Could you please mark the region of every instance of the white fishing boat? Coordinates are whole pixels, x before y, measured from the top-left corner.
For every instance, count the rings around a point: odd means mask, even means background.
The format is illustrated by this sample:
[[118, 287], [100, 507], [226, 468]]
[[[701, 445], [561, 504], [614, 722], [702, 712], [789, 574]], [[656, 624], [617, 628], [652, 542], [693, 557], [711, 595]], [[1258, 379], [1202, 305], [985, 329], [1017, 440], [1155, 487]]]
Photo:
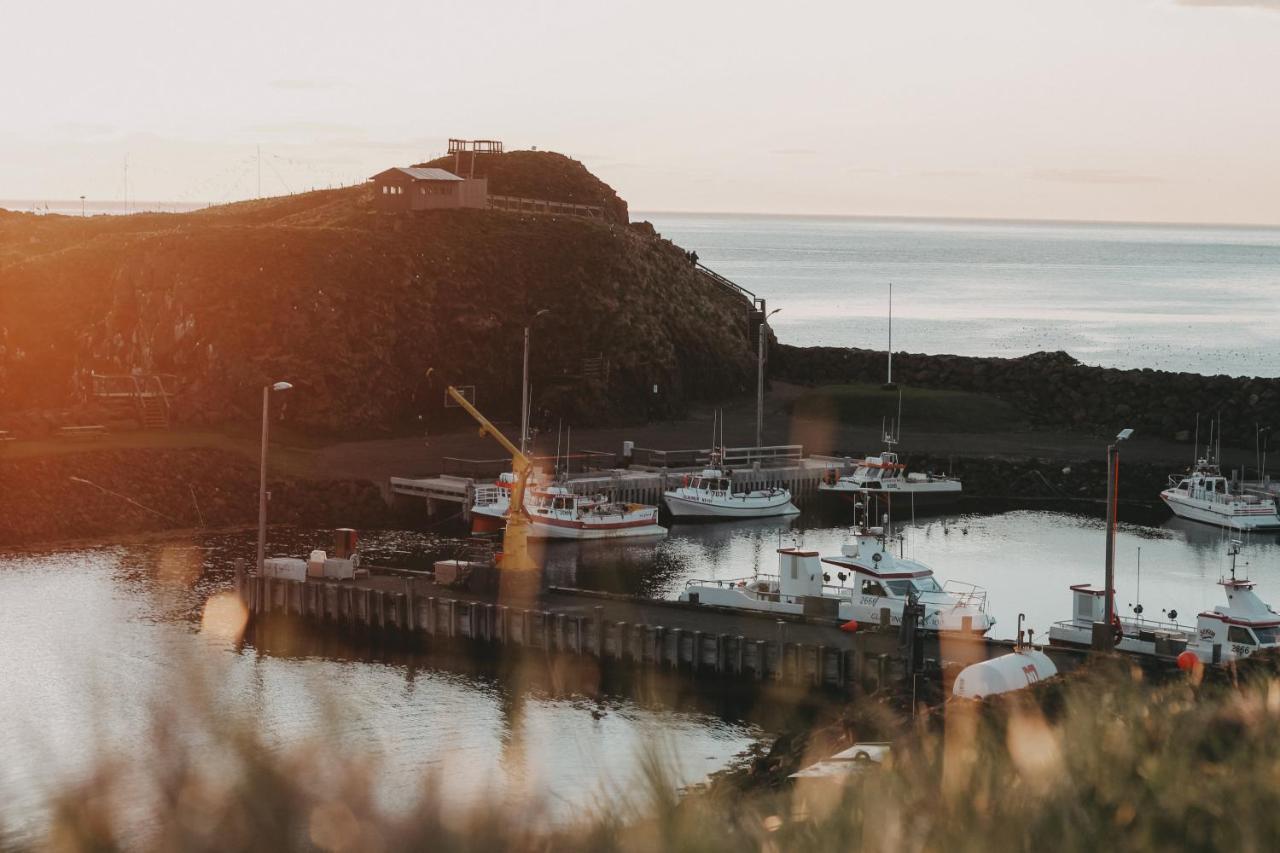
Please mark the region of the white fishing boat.
[[1189, 474], [1169, 477], [1169, 486], [1161, 492], [1161, 498], [1174, 514], [1182, 518], [1239, 531], [1280, 529], [1280, 517], [1275, 500], [1234, 490], [1232, 482], [1220, 473], [1218, 465], [1208, 459], [1200, 459]]
[[852, 472], [841, 474], [837, 468], [828, 468], [819, 484], [819, 491], [852, 497], [877, 497], [900, 498], [903, 505], [928, 506], [957, 501], [962, 495], [962, 482], [957, 478], [931, 473], [907, 472], [907, 466], [899, 462], [897, 453], [886, 451], [877, 456], [870, 456], [856, 464]]
[[[505, 525], [505, 519], [510, 508], [511, 496], [516, 480], [515, 475], [510, 472], [503, 472], [492, 485], [477, 486], [474, 492], [470, 513], [473, 533], [486, 533], [501, 530]], [[544, 484], [531, 474], [529, 488], [536, 488]]]
[[679, 600], [693, 603], [768, 612], [825, 617], [871, 625], [900, 625], [905, 607], [912, 601], [924, 606], [920, 626], [925, 630], [955, 632], [981, 637], [996, 623], [986, 612], [986, 591], [976, 586], [953, 581], [941, 586], [926, 565], [893, 553], [883, 527], [863, 528], [842, 547], [840, 556], [820, 558], [818, 552], [795, 547], [778, 548], [779, 574], [763, 574], [728, 580], [689, 580]]
[[710, 465], [699, 474], [686, 475], [680, 486], [664, 492], [664, 500], [672, 516], [676, 518], [730, 519], [737, 518], [749, 519], [798, 514], [800, 510], [793, 504], [790, 490], [779, 487], [765, 487], [735, 492], [731, 475], [720, 466], [721, 454], [717, 451], [712, 451]]
[[[1225, 593], [1228, 603], [1198, 614], [1195, 627], [1178, 624], [1176, 610], [1167, 611], [1165, 621], [1144, 619], [1138, 606], [1134, 619], [1115, 616], [1111, 630], [1116, 650], [1133, 654], [1176, 658], [1181, 665], [1189, 651], [1202, 663], [1223, 663], [1245, 657], [1261, 649], [1280, 646], [1280, 616], [1255, 594], [1253, 581], [1237, 578], [1236, 563], [1240, 542], [1232, 541], [1229, 553], [1231, 560], [1230, 574], [1218, 581]], [[1087, 583], [1070, 586], [1073, 596], [1073, 617], [1050, 627], [1050, 645], [1091, 648], [1095, 623], [1105, 623], [1106, 593], [1104, 589], [1093, 589]]]
[[[525, 504], [531, 523], [529, 537], [545, 539], [595, 539], [666, 535], [666, 529], [658, 524], [658, 508], [652, 505], [613, 501], [604, 495], [579, 495], [560, 483], [529, 488]], [[478, 489], [471, 509], [473, 528], [476, 532], [502, 529], [510, 510], [512, 475], [504, 474], [495, 485]]]
[[937, 505], [957, 501], [962, 493], [962, 483], [958, 478], [932, 473], [908, 472], [905, 464], [901, 463], [893, 447], [900, 442], [901, 398], [899, 393], [899, 415], [882, 431], [885, 450], [877, 456], [869, 456], [856, 464], [851, 472], [843, 473], [837, 468], [828, 468], [818, 486], [820, 492], [853, 498], [884, 497], [890, 500], [901, 498], [900, 505], [913, 506]]

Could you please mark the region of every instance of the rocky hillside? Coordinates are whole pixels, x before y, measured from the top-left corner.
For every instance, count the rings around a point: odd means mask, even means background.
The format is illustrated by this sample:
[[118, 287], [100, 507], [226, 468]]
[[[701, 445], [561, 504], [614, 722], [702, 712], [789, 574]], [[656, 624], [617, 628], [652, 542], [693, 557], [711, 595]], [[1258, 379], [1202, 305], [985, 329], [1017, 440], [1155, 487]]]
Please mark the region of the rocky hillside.
[[[161, 372], [178, 376], [177, 416], [186, 422], [211, 423], [255, 418], [262, 383], [282, 377], [296, 384], [286, 403], [293, 423], [323, 431], [363, 434], [458, 414], [441, 410], [447, 383], [476, 385], [482, 409], [496, 416], [514, 417], [518, 409], [522, 329], [527, 318], [543, 307], [551, 311], [536, 324], [533, 369], [536, 408], [543, 417], [579, 421], [666, 415], [692, 400], [747, 392], [754, 384], [754, 360], [748, 340], [747, 305], [694, 272], [680, 249], [626, 223], [626, 204], [576, 162], [558, 155], [518, 151], [481, 164], [492, 170], [493, 191], [610, 205], [611, 221], [473, 210], [393, 214], [374, 211], [370, 186], [235, 204], [194, 213], [80, 218], [0, 212], [0, 413], [71, 406], [83, 397], [90, 373]], [[588, 360], [602, 356], [608, 370], [595, 371]]]
[[[1153, 370], [1119, 370], [1083, 365], [1065, 352], [1040, 352], [1013, 359], [894, 353], [894, 379], [905, 386], [977, 392], [998, 396], [1034, 426], [1107, 432], [1130, 426], [1148, 437], [1185, 440], [1192, 436], [1199, 412], [1202, 442], [1207, 438], [1209, 418], [1222, 415], [1223, 442], [1237, 447], [1254, 448], [1256, 425], [1280, 425], [1280, 379], [1209, 376]], [[879, 383], [885, 378], [886, 352], [862, 349], [779, 345], [775, 348], [770, 370], [774, 377], [804, 384]], [[990, 430], [1006, 428], [995, 411]]]

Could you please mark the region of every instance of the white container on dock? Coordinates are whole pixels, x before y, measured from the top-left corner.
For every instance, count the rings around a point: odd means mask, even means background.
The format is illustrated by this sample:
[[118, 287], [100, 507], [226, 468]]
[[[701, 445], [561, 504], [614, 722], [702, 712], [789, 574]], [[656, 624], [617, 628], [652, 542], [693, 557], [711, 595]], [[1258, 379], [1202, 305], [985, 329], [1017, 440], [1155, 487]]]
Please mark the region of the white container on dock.
[[263, 565], [263, 577], [297, 581], [305, 581], [307, 576], [307, 562], [297, 558], [266, 558]]
[[324, 577], [324, 564], [328, 558], [327, 553], [323, 550], [316, 549], [311, 552], [307, 565], [307, 577], [319, 578]]
[[323, 566], [323, 576], [328, 579], [349, 580], [354, 578], [357, 560], [353, 558], [330, 558], [325, 559]]
[[960, 672], [953, 685], [953, 696], [958, 698], [979, 699], [989, 696], [1019, 690], [1056, 675], [1058, 671], [1052, 660], [1043, 652], [1035, 649], [1023, 648], [1008, 654], [969, 665]]

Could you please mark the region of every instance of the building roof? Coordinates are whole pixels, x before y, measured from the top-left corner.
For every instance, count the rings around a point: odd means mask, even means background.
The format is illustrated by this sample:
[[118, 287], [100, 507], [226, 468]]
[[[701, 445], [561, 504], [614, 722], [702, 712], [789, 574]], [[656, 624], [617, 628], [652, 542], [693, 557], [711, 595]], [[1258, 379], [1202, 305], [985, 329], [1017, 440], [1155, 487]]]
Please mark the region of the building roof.
[[410, 167], [394, 167], [374, 176], [376, 178], [389, 172], [402, 172], [414, 180], [433, 181], [463, 181], [463, 179], [446, 170], [438, 168]]

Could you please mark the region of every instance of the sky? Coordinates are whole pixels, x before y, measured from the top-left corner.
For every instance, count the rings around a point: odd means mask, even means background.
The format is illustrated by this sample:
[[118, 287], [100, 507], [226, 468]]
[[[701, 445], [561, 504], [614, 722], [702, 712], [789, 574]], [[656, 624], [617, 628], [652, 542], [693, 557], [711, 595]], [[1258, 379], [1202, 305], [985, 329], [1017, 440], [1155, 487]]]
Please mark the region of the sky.
[[0, 199], [121, 199], [217, 202], [355, 183], [391, 165], [407, 165], [443, 153], [449, 137], [502, 139], [509, 149], [535, 147], [572, 155], [609, 183], [638, 211], [696, 211], [1280, 224], [1280, 0], [922, 0], [765, 3], [567, 0], [510, 2], [262, 0], [69, 2], [0, 0]]

